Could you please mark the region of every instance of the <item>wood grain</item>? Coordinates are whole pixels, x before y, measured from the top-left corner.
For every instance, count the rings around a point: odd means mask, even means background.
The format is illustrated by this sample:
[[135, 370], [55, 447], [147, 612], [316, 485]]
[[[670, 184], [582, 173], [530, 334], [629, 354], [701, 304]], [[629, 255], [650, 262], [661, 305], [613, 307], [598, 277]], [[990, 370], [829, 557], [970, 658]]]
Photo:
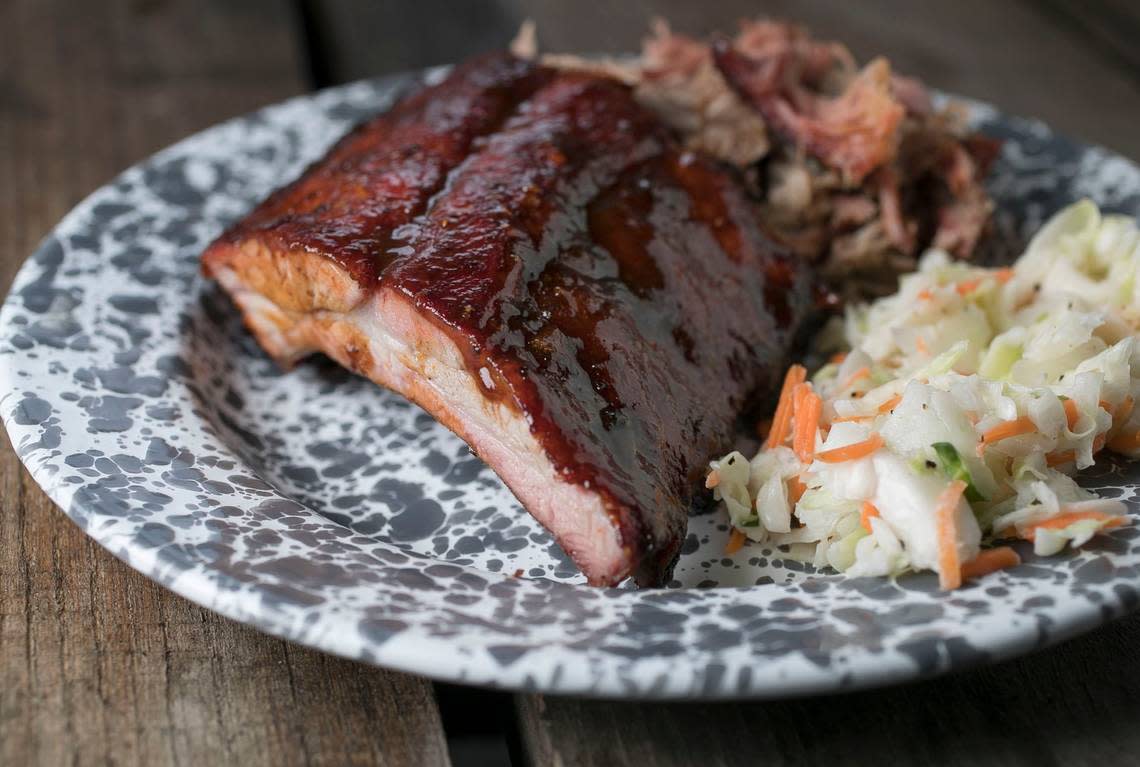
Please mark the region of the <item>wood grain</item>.
[[1039, 0], [1042, 9], [1056, 13], [1060, 24], [1087, 35], [1089, 45], [1105, 56], [1116, 58], [1120, 66], [1131, 73], [1134, 80], [1140, 81], [1140, 47], [1137, 43], [1137, 34], [1140, 29], [1140, 4], [1132, 0]]
[[[1079, 0], [957, 0], [951, 3], [916, 3], [905, 0], [722, 0], [712, 3], [683, 0], [636, 0], [601, 4], [543, 0], [496, 0], [477, 4], [435, 0], [398, 3], [361, 0], [307, 0], [320, 49], [327, 53], [329, 80], [342, 81], [400, 69], [453, 62], [478, 51], [504, 46], [525, 17], [536, 20], [543, 49], [558, 51], [626, 52], [637, 49], [654, 15], [668, 18], [676, 30], [698, 35], [734, 30], [738, 18], [768, 15], [806, 23], [821, 36], [844, 41], [862, 61], [882, 53], [900, 71], [920, 77], [938, 88], [993, 102], [1009, 114], [1038, 117], [1066, 133], [1140, 158], [1140, 77], [1133, 64], [1140, 49], [1140, 16], [1134, 0], [1096, 0], [1093, 10]], [[1056, 13], [1053, 4], [1065, 4], [1072, 13]], [[1093, 26], [1103, 33], [1099, 39], [1086, 33]], [[376, 35], [384, 36], [388, 44], [376, 45]]]
[[[22, 470], [5, 437], [0, 437], [0, 764], [446, 764], [448, 753], [432, 688], [424, 681], [320, 655], [267, 637], [202, 610], [148, 582], [91, 543], [57, 511]], [[870, 0], [857, 4], [815, 0], [725, 0], [714, 6], [677, 0], [634, 0], [606, 7], [550, 0], [501, 0], [478, 4], [423, 0], [410, 4], [303, 0], [318, 71], [330, 82], [453, 60], [502, 43], [527, 16], [537, 18], [544, 42], [552, 50], [622, 51], [635, 47], [651, 15], [665, 15], [693, 34], [730, 28], [736, 17], [761, 13], [790, 16], [846, 41], [862, 58], [879, 52], [937, 86], [995, 101], [1006, 111], [1039, 116], [1068, 132], [1140, 156], [1140, 89], [1135, 68], [1136, 11], [1124, 0], [1097, 0], [1113, 14], [1073, 24], [1085, 7], [1067, 0], [925, 4]], [[1140, 762], [1140, 618], [1131, 618], [1055, 649], [1000, 666], [895, 689], [771, 704], [626, 704], [533, 696], [515, 697], [522, 752], [530, 764], [865, 764], [1115, 765]], [[301, 32], [286, 0], [113, 0], [69, 4], [62, 0], [10, 0], [0, 4], [0, 291], [48, 229], [82, 197], [129, 164], [196, 129], [303, 90]], [[472, 692], [464, 706], [490, 700]]]
[[838, 767], [872, 764], [892, 765], [1094, 766], [1140, 764], [1140, 652], [1140, 615], [1117, 622], [1091, 635], [1016, 661], [892, 689], [760, 704], [645, 704], [604, 702], [540, 696], [518, 696], [517, 703], [523, 747], [529, 764], [596, 766], [633, 763], [644, 767], [751, 764]]
[[[205, 611], [145, 580], [91, 542], [57, 510], [24, 472], [4, 436], [0, 445], [0, 765], [189, 764], [447, 764], [447, 748], [431, 685], [417, 678], [373, 669], [288, 645]], [[83, 2], [20, 0], [0, 4], [0, 289], [5, 291], [20, 263], [52, 225], [83, 196], [133, 162], [194, 130], [304, 90], [294, 19], [286, 2]]]

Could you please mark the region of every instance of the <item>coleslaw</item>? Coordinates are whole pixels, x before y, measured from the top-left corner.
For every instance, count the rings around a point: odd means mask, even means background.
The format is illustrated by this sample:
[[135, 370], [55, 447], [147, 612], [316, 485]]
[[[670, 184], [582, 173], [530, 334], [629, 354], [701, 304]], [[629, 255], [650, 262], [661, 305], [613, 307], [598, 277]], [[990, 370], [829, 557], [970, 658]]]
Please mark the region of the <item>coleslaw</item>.
[[926, 253], [915, 273], [902, 277], [896, 294], [852, 309], [821, 334], [818, 344], [840, 350], [809, 379], [802, 365], [789, 369], [763, 448], [750, 460], [737, 451], [711, 462], [706, 484], [726, 509], [731, 524], [730, 553], [749, 541], [792, 547], [817, 567], [829, 566], [853, 576], [894, 576], [909, 571], [934, 570], [943, 588], [1020, 561], [1013, 549], [999, 543], [1014, 539], [1030, 540], [1037, 555], [1051, 555], [1126, 522], [1126, 508], [1120, 500], [1101, 498], [1077, 485], [1072, 476], [1107, 450], [1130, 457], [1140, 456], [1140, 355], [1140, 231], [1134, 218], [1103, 214], [1087, 199], [1064, 209], [1044, 225], [1012, 268], [994, 269], [963, 264], [936, 250]]

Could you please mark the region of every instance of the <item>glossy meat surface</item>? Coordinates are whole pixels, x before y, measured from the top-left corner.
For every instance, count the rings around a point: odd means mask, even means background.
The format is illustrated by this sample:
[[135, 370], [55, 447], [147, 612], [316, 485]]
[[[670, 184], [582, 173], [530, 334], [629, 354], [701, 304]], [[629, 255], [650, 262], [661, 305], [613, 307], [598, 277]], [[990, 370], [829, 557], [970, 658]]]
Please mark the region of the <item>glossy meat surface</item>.
[[511, 56], [495, 53], [461, 64], [441, 85], [423, 89], [348, 134], [299, 179], [271, 196], [226, 235], [232, 242], [255, 235], [269, 239], [276, 248], [320, 253], [343, 267], [360, 283], [374, 282], [388, 261], [397, 231], [423, 212], [432, 196], [442, 188], [450, 171], [470, 154], [473, 142], [495, 130], [550, 73]]
[[[487, 458], [531, 511], [546, 523], [593, 583], [613, 583], [630, 574], [645, 586], [666, 580], [683, 541], [690, 502], [707, 461], [731, 440], [735, 418], [750, 401], [769, 394], [784, 365], [787, 348], [811, 301], [805, 275], [758, 231], [753, 209], [731, 175], [707, 159], [679, 150], [669, 132], [618, 83], [588, 75], [518, 68], [498, 62], [493, 65], [520, 73], [504, 93], [532, 89], [502, 118], [480, 122], [479, 130], [494, 123], [485, 137], [466, 141], [469, 152], [461, 162], [433, 154], [435, 166], [453, 168], [434, 195], [371, 199], [367, 216], [357, 215], [346, 190], [355, 177], [337, 168], [382, 160], [337, 151], [239, 225], [206, 255], [206, 268], [230, 258], [226, 247], [254, 239], [268, 251], [316, 253], [347, 270], [364, 292], [396, 297], [414, 308], [414, 315], [453, 341], [481, 397], [519, 415], [543, 455]], [[558, 482], [597, 502], [617, 534], [619, 550], [591, 551], [591, 541], [560, 534], [574, 508], [549, 509], [541, 489], [513, 479], [515, 459], [550, 463]], [[381, 145], [398, 159], [391, 127], [378, 121], [355, 134], [362, 147]], [[302, 207], [307, 194], [324, 189], [323, 196], [348, 206]], [[450, 408], [443, 421], [474, 442]], [[402, 390], [381, 372], [372, 378]], [[449, 153], [462, 142], [439, 140]], [[436, 88], [454, 92], [449, 80]], [[385, 134], [364, 141], [369, 130]], [[485, 103], [486, 91], [470, 100]]]

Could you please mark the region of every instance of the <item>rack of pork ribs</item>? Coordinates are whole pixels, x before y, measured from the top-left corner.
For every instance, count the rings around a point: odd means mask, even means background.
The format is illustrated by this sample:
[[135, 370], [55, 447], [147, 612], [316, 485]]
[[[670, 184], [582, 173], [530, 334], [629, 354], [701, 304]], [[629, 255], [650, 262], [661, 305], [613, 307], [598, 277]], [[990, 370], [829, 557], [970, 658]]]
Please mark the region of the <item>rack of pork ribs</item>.
[[555, 538], [593, 585], [616, 585], [631, 576], [642, 586], [667, 582], [684, 540], [689, 510], [709, 458], [725, 449], [739, 413], [751, 403], [771, 396], [785, 366], [788, 349], [812, 302], [808, 275], [760, 230], [755, 208], [730, 168], [681, 147], [669, 130], [616, 80], [579, 72], [558, 71], [502, 53], [461, 64], [437, 85], [422, 88], [348, 134], [295, 181], [277, 191], [206, 249], [202, 268], [230, 294], [265, 351], [285, 365], [317, 351], [415, 402], [464, 439]]

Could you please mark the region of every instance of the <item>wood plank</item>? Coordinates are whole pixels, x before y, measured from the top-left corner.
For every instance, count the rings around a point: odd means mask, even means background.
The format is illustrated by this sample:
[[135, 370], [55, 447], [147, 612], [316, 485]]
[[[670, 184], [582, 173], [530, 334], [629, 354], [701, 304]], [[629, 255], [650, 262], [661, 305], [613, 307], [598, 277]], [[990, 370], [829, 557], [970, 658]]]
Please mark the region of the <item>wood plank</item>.
[[1140, 80], [1140, 46], [1136, 43], [1140, 35], [1140, 5], [1133, 0], [1036, 0], [1042, 10], [1051, 10], [1059, 15], [1058, 23], [1068, 26], [1075, 32], [1082, 32], [1090, 37], [1089, 44], [1104, 55], [1117, 58], [1122, 66], [1130, 70], [1134, 79]]
[[1117, 622], [1089, 636], [1019, 660], [925, 682], [890, 689], [790, 701], [753, 704], [647, 704], [606, 702], [539, 696], [517, 696], [522, 745], [529, 765], [590, 765], [635, 764], [644, 766], [753, 764], [837, 767], [871, 764], [895, 765], [1099, 765], [1136, 764], [1140, 754], [1140, 695], [1140, 656], [1135, 650], [1140, 639], [1140, 615]]
[[[371, 3], [358, 0], [312, 0], [306, 4], [317, 23], [316, 39], [330, 57], [327, 76], [336, 82], [402, 69], [452, 62], [476, 52], [505, 45], [524, 18], [535, 18], [544, 48], [555, 51], [623, 52], [636, 49], [653, 15], [670, 19], [677, 30], [700, 35], [733, 29], [738, 18], [768, 15], [793, 19], [811, 26], [818, 34], [846, 42], [861, 60], [882, 53], [900, 70], [922, 78], [933, 86], [992, 102], [1011, 114], [1038, 117], [1067, 133], [1140, 159], [1140, 78], [1121, 56], [1107, 56], [1095, 39], [1083, 34], [1067, 17], [1043, 11], [1036, 0], [1009, 2], [962, 0], [952, 3], [914, 3], [903, 0], [869, 0], [845, 4], [830, 0], [722, 0], [714, 4], [672, 0], [638, 0], [594, 6], [551, 0], [501, 0], [477, 4], [453, 3], [448, 0], [418, 0], [414, 3]], [[1136, 54], [1135, 36], [1118, 29], [1115, 38]], [[1125, 7], [1128, 0], [1097, 0], [1106, 6]], [[1093, 16], [1088, 21], [1105, 27], [1103, 19]]]
[[[23, 471], [5, 436], [0, 443], [0, 764], [447, 764], [447, 750], [431, 685], [421, 679], [373, 669], [288, 645], [205, 611], [145, 580], [95, 545], [61, 514]], [[0, 5], [0, 287], [5, 291], [19, 264], [51, 226], [85, 194], [146, 154], [211, 123], [302, 91], [305, 87], [291, 7], [285, 0], [71, 3], [60, 0], [15, 0]]]

